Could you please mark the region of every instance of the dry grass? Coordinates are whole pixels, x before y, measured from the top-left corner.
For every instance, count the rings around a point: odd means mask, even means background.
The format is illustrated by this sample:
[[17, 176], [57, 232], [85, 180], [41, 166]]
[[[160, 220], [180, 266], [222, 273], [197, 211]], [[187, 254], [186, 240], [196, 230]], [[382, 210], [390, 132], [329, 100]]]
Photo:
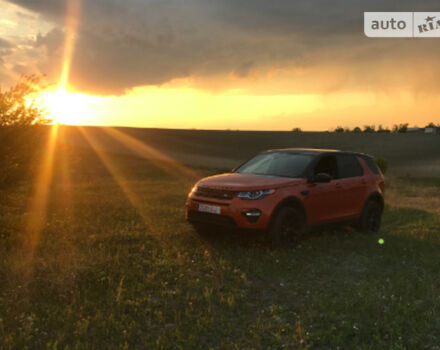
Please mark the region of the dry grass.
[[387, 180], [386, 203], [392, 207], [401, 208], [414, 208], [427, 211], [428, 212], [438, 214], [440, 213], [440, 182], [437, 178], [437, 185], [434, 180], [424, 179], [418, 181], [410, 178], [392, 177]]

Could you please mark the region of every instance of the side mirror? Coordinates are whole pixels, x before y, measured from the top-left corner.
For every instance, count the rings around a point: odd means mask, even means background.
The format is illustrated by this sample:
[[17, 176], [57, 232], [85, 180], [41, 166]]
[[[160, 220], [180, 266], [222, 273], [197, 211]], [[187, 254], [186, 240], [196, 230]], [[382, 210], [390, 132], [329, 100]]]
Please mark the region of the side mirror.
[[318, 173], [313, 177], [313, 181], [311, 182], [318, 183], [327, 183], [331, 181], [332, 179], [332, 177], [327, 173]]

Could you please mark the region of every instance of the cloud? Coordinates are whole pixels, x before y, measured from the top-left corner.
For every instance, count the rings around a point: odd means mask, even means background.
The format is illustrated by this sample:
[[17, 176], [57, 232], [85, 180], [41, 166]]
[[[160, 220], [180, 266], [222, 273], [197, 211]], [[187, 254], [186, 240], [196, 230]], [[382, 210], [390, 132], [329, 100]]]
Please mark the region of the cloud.
[[4, 39], [0, 37], [0, 65], [2, 65], [6, 62], [7, 56], [8, 56], [14, 51], [15, 47], [15, 45], [9, 41]]
[[[92, 0], [83, 3], [70, 79], [70, 83], [79, 90], [103, 94], [120, 94], [136, 86], [164, 84], [175, 79], [190, 77], [195, 83], [214, 90], [217, 85], [243, 87], [263, 93], [274, 93], [278, 88], [283, 91], [329, 92], [338, 90], [383, 88], [384, 84], [399, 87], [406, 85], [417, 90], [426, 86], [420, 83], [426, 77], [428, 85], [437, 86], [437, 79], [432, 79], [428, 69], [420, 76], [414, 73], [412, 64], [421, 62], [439, 72], [436, 67], [439, 50], [436, 39], [416, 40], [372, 40], [363, 35], [363, 11], [439, 11], [439, 3], [432, 0], [417, 3], [407, 0], [391, 7], [380, 0], [365, 2], [354, 0], [331, 2], [323, 0], [310, 1], [260, 0]], [[68, 7], [65, 0], [9, 0], [38, 13], [42, 18], [53, 23], [55, 28], [46, 34], [37, 36], [34, 45], [36, 49], [46, 51], [40, 58], [39, 69], [55, 79], [60, 73], [65, 32], [64, 23]], [[277, 83], [267, 84], [275, 75]], [[386, 80], [388, 74], [392, 79]]]
[[0, 38], [0, 49], [8, 49], [13, 47], [14, 45], [10, 42], [9, 41], [2, 38]]

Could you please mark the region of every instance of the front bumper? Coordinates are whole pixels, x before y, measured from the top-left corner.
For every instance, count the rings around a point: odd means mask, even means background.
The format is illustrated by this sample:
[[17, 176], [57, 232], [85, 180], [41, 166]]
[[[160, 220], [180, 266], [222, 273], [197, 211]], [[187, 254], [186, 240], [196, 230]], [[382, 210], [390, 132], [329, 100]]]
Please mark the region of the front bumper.
[[[258, 200], [245, 200], [235, 197], [230, 200], [225, 200], [210, 198], [198, 197], [193, 195], [188, 198], [186, 205], [186, 217], [189, 222], [209, 224], [220, 226], [253, 229], [265, 229], [269, 226], [270, 215], [274, 206], [274, 199], [268, 197]], [[214, 214], [201, 212], [197, 209], [199, 204], [205, 204], [219, 206], [221, 211], [220, 214]], [[256, 215], [257, 212], [261, 213], [257, 218]]]

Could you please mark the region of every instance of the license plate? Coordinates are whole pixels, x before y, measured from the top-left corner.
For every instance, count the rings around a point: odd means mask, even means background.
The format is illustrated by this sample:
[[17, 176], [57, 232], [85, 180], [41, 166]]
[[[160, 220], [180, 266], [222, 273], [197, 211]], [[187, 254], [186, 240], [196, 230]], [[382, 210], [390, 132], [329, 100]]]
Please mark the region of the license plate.
[[218, 206], [203, 204], [198, 204], [198, 211], [203, 212], [205, 212], [215, 214], [220, 214], [221, 212], [221, 208], [222, 207]]

